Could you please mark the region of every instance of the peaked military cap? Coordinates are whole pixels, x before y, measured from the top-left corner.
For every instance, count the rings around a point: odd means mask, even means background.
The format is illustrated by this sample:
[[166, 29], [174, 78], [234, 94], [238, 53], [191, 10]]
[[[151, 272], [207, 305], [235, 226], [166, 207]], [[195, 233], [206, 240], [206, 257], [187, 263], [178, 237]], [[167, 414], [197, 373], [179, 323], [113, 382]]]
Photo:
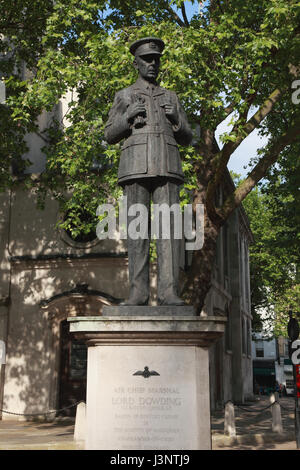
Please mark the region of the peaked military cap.
[[130, 47], [130, 52], [135, 56], [154, 54], [156, 54], [161, 55], [163, 50], [165, 46], [164, 42], [161, 39], [153, 37], [147, 37], [138, 40], [132, 43]]

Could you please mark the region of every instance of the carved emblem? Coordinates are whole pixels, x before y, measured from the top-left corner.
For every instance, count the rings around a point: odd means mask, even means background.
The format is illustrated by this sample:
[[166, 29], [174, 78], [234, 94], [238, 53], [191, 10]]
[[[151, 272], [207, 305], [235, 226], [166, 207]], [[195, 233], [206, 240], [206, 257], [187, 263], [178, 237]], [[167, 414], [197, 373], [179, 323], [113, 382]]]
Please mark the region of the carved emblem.
[[157, 51], [158, 47], [157, 44], [153, 42], [151, 42], [150, 41], [149, 46], [151, 49], [156, 49]]
[[144, 371], [138, 371], [133, 374], [135, 376], [143, 376], [145, 378], [149, 378], [151, 376], [159, 376], [160, 374], [154, 370], [150, 371], [149, 370], [148, 366], [145, 366], [144, 369]]

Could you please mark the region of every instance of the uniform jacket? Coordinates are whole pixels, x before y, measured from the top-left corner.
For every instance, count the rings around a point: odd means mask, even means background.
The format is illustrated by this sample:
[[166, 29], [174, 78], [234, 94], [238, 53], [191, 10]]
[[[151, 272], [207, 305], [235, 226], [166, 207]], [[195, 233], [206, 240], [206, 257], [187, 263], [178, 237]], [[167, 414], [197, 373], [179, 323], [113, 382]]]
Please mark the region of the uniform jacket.
[[[192, 139], [192, 133], [188, 123], [186, 115], [175, 93], [171, 91], [147, 82], [140, 77], [133, 85], [116, 93], [113, 105], [110, 111], [108, 120], [105, 130], [105, 139], [110, 145], [125, 140], [121, 148], [121, 155], [118, 174], [119, 182], [121, 184], [130, 180], [158, 176], [175, 178], [181, 182], [183, 181], [183, 175], [179, 151], [177, 145], [189, 145]], [[144, 103], [146, 110], [146, 116], [141, 119], [135, 118], [134, 122], [129, 123], [126, 116], [127, 107], [137, 99]], [[167, 117], [162, 105], [168, 103], [174, 104], [177, 108], [179, 121], [178, 126], [173, 125]]]

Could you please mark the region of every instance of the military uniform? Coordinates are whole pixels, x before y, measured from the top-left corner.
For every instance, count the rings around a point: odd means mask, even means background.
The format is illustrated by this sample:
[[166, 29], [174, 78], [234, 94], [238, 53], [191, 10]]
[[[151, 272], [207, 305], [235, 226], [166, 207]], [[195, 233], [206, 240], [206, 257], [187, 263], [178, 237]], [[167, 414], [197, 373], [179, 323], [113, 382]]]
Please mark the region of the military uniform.
[[[183, 175], [179, 151], [176, 144], [187, 145], [191, 142], [192, 134], [186, 115], [175, 93], [144, 79], [140, 76], [132, 86], [117, 92], [109, 116], [105, 131], [105, 138], [108, 143], [113, 144], [125, 139], [121, 149], [121, 154], [118, 175], [119, 184], [124, 188], [127, 199], [128, 206], [137, 203], [142, 203], [150, 210], [151, 195], [154, 203], [159, 204], [166, 203], [170, 206], [175, 203], [179, 203], [179, 187], [183, 182]], [[173, 304], [172, 299], [176, 299], [178, 286], [179, 260], [179, 248], [180, 240], [175, 240], [172, 236], [170, 240], [157, 240], [158, 268], [158, 303], [163, 304]], [[129, 275], [131, 287], [130, 296], [137, 304], [147, 304], [149, 295], [149, 240], [132, 240], [128, 238]], [[155, 38], [146, 38], [135, 43], [134, 53], [139, 46], [142, 53], [154, 54], [158, 47], [161, 54], [162, 41]], [[127, 108], [137, 100], [144, 105], [146, 112], [145, 116], [130, 120], [127, 116]], [[167, 117], [164, 108], [165, 104], [172, 104], [177, 111], [179, 122], [175, 125]]]
[[[184, 182], [180, 156], [177, 144], [186, 145], [190, 143], [192, 135], [186, 116], [175, 93], [145, 81], [140, 77], [135, 84], [117, 93], [111, 110], [105, 132], [105, 139], [112, 144], [126, 138], [121, 148], [121, 155], [118, 174], [119, 183], [123, 185], [128, 180], [161, 176], [161, 177], [174, 178], [180, 183]], [[126, 111], [128, 107], [134, 100], [137, 95], [143, 98], [146, 111], [145, 125], [136, 128], [129, 123], [126, 117]], [[175, 127], [166, 116], [163, 106], [166, 102], [176, 105], [180, 121]]]

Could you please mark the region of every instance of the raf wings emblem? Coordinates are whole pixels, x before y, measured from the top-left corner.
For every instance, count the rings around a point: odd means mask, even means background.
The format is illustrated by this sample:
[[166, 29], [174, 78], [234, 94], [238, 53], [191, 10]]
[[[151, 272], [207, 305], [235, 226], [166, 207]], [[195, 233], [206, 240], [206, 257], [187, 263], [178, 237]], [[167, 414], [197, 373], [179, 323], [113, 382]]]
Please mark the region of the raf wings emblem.
[[145, 366], [144, 369], [144, 371], [138, 371], [133, 374], [135, 376], [143, 376], [145, 378], [149, 378], [151, 376], [157, 376], [161, 375], [157, 372], [152, 370], [153, 371], [149, 371], [149, 370], [148, 366]]

